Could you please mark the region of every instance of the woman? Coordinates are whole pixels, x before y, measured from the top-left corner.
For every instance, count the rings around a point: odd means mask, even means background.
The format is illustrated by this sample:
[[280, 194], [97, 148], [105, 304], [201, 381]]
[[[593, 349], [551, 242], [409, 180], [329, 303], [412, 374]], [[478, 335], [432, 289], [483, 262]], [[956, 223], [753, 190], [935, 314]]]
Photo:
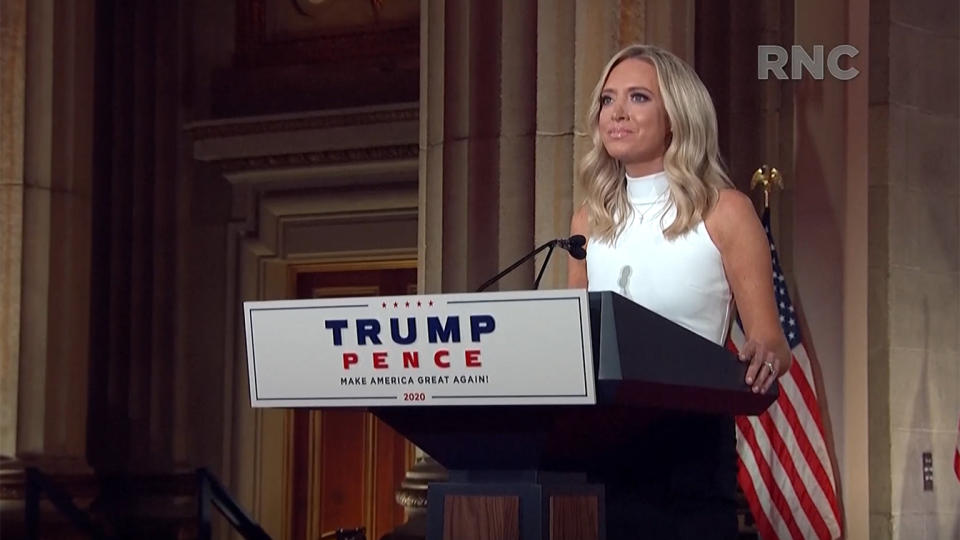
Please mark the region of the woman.
[[[568, 258], [569, 287], [613, 290], [716, 343], [724, 344], [735, 304], [748, 339], [739, 356], [748, 366], [744, 382], [755, 392], [763, 392], [790, 367], [790, 353], [780, 326], [774, 300], [769, 246], [750, 199], [736, 190], [724, 172], [718, 156], [716, 117], [710, 96], [692, 68], [672, 54], [654, 46], [633, 45], [617, 53], [607, 65], [595, 89], [588, 119], [594, 146], [581, 163], [580, 178], [586, 197], [572, 219], [571, 234], [583, 234], [589, 239], [586, 261]], [[607, 534], [609, 539], [638, 538], [736, 538], [737, 531], [735, 511], [736, 469], [735, 437], [732, 417], [670, 415], [637, 436], [629, 462], [612, 463], [598, 479], [606, 484]]]

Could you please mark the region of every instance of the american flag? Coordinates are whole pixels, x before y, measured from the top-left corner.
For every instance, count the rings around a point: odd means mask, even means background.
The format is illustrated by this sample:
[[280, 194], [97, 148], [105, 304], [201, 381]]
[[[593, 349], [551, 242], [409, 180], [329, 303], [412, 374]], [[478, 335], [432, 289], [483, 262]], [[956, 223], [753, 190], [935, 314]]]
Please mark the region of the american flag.
[[958, 421], [958, 435], [955, 449], [954, 462], [954, 470], [957, 477], [958, 481], [960, 481], [960, 421]]
[[[837, 498], [836, 482], [823, 428], [811, 363], [804, 346], [798, 316], [791, 301], [770, 229], [770, 216], [768, 208], [762, 218], [770, 248], [773, 268], [773, 285], [782, 328], [791, 349], [793, 362], [789, 371], [779, 379], [780, 393], [777, 401], [760, 416], [736, 417], [736, 426], [739, 469], [738, 480], [748, 502], [760, 535], [764, 540], [807, 539], [835, 539], [840, 537], [842, 521]], [[739, 319], [733, 326], [728, 346], [735, 351], [746, 342]]]

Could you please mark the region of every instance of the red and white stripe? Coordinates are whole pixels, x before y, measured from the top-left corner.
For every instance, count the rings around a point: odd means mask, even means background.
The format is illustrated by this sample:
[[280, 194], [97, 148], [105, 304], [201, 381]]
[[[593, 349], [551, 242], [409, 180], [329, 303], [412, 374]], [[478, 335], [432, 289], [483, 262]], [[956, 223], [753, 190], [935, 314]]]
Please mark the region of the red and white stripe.
[[954, 470], [957, 477], [958, 481], [960, 481], [960, 420], [958, 420], [958, 435], [955, 449], [954, 462]]
[[[841, 521], [835, 480], [821, 420], [810, 360], [802, 343], [792, 349], [793, 363], [789, 372], [780, 378], [780, 394], [778, 399], [764, 414], [754, 417], [737, 417], [736, 424], [739, 465], [739, 482], [749, 503], [761, 537], [765, 540], [806, 539], [835, 539], [841, 537]], [[745, 343], [743, 332], [735, 323], [731, 329], [730, 346], [734, 351]]]

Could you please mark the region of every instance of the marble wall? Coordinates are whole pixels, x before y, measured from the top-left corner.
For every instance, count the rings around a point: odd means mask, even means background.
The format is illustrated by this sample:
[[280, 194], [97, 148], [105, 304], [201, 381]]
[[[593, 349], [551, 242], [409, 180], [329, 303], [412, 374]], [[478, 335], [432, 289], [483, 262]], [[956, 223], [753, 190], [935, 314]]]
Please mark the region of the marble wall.
[[[887, 0], [871, 2], [870, 167], [869, 205], [870, 229], [870, 347], [871, 538], [931, 539], [960, 537], [960, 486], [952, 471], [952, 455], [960, 409], [960, 267], [960, 161], [960, 124], [958, 120], [960, 85], [960, 11], [956, 2], [940, 1], [908, 2]], [[921, 461], [923, 452], [933, 453], [934, 490], [923, 491]]]

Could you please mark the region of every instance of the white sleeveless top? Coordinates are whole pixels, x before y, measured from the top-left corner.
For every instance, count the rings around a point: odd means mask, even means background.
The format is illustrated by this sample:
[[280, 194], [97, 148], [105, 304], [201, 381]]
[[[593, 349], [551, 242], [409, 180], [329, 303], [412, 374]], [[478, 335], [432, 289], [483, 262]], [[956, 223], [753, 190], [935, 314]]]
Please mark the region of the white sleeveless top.
[[664, 237], [663, 230], [673, 222], [676, 212], [669, 204], [669, 182], [665, 171], [637, 178], [627, 177], [628, 197], [634, 212], [613, 246], [592, 238], [587, 245], [587, 260], [588, 287], [590, 291], [612, 290], [719, 345], [724, 343], [733, 309], [732, 294], [725, 275], [720, 253], [708, 234], [702, 221], [690, 232], [671, 241]]

